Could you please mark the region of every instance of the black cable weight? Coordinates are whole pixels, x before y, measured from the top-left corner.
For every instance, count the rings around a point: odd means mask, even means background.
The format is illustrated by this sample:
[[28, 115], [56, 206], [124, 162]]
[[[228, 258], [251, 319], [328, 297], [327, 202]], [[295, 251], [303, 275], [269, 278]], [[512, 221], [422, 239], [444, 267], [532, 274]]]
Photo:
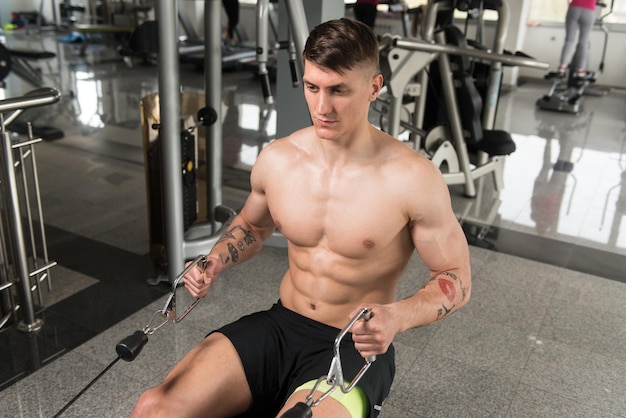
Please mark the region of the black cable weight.
[[307, 403], [299, 402], [296, 405], [284, 413], [280, 418], [312, 418], [312, 411], [311, 407], [306, 404]]
[[148, 337], [146, 333], [138, 330], [132, 334], [126, 337], [118, 343], [116, 347], [116, 351], [120, 358], [128, 362], [132, 361], [138, 356], [145, 345], [148, 341]]

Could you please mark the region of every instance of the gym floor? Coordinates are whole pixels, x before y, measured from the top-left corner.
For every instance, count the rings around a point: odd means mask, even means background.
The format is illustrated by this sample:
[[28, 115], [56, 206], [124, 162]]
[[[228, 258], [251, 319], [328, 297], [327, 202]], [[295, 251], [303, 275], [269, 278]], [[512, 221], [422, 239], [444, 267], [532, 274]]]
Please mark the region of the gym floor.
[[[535, 101], [550, 88], [538, 73], [537, 79], [525, 80], [500, 98], [497, 125], [512, 133], [518, 149], [505, 160], [504, 189], [496, 193], [489, 175], [478, 181], [479, 196], [466, 199], [460, 186], [450, 186], [453, 204], [471, 245], [474, 282], [471, 303], [442, 323], [400, 334], [395, 341], [398, 359], [396, 379], [380, 417], [493, 416], [505, 417], [626, 416], [626, 221], [626, 91], [612, 90], [602, 97], [586, 97], [580, 116], [536, 110]], [[36, 313], [45, 323], [39, 332], [24, 333], [9, 325], [0, 330], [0, 415], [8, 417], [47, 417], [55, 414], [116, 358], [115, 345], [124, 337], [143, 328], [163, 305], [169, 288], [166, 284], [148, 285], [158, 274], [150, 255], [146, 176], [140, 102], [157, 89], [156, 67], [144, 64], [127, 65], [112, 48], [89, 44], [81, 56], [81, 45], [57, 42], [58, 33], [7, 33], [7, 46], [54, 51], [57, 57], [32, 64], [41, 69], [44, 85], [58, 88], [63, 95], [58, 104], [28, 111], [21, 117], [39, 128], [54, 127], [64, 131], [63, 139], [45, 139], [35, 146], [49, 255], [58, 264], [51, 269], [51, 290], [43, 284], [43, 305]], [[169, 324], [155, 333], [134, 362], [118, 362], [63, 414], [69, 417], [127, 417], [140, 393], [162, 379], [167, 370], [211, 329], [276, 301], [279, 278], [286, 267], [285, 249], [267, 247], [252, 262], [224, 274], [206, 299], [180, 325]], [[276, 113], [262, 102], [260, 86], [250, 70], [226, 70], [223, 75], [224, 119], [224, 205], [239, 210], [247, 194], [249, 169], [262, 145], [275, 136]], [[400, 298], [416, 292], [428, 275], [417, 255], [410, 263], [397, 293]], [[203, 92], [203, 75], [195, 66], [180, 66], [184, 90], [192, 95]], [[35, 88], [12, 73], [5, 80], [4, 98], [19, 96]]]

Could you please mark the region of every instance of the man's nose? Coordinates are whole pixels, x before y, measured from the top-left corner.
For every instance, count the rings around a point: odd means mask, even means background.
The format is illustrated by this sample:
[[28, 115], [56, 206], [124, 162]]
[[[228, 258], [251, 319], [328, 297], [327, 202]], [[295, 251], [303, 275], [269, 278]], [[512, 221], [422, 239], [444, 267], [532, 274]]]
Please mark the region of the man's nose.
[[329, 97], [328, 94], [322, 92], [318, 95], [318, 99], [316, 108], [316, 112], [321, 115], [323, 115], [331, 113], [332, 105], [331, 107], [331, 102]]

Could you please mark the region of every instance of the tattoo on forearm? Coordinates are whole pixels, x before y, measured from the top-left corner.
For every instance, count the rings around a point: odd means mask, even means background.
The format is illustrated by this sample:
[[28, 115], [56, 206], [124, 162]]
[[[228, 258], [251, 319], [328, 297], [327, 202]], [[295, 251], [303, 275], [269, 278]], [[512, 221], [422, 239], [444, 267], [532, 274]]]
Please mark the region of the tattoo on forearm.
[[[240, 226], [234, 226], [234, 227], [224, 232], [218, 241], [218, 243], [227, 242], [228, 255], [220, 254], [220, 258], [223, 264], [226, 264], [230, 262], [234, 263], [238, 261], [240, 253], [245, 251], [247, 246], [248, 247], [257, 241], [252, 231], [244, 229]], [[237, 238], [236, 233], [241, 233], [244, 235], [240, 238]], [[226, 241], [235, 241], [233, 242], [228, 242]]]
[[[453, 303], [457, 295], [457, 283], [461, 293], [461, 302], [465, 300], [466, 296], [466, 290], [461, 279], [460, 279], [453, 273], [446, 271], [440, 273], [434, 278], [431, 280], [436, 280], [440, 289], [447, 299], [452, 305], [448, 307], [443, 302], [441, 308], [438, 309], [437, 320], [442, 319], [450, 314], [457, 305]], [[448, 277], [441, 277], [446, 276]]]
[[[231, 259], [233, 263], [238, 261], [239, 255], [239, 253], [236, 247], [230, 243], [227, 244], [228, 248], [230, 261]], [[224, 263], [226, 263], [228, 259], [228, 257], [224, 260]]]
[[455, 306], [456, 305], [453, 305], [449, 308], [447, 308], [443, 303], [442, 306], [439, 310], [438, 308], [437, 320], [440, 320], [447, 316], [451, 313]]

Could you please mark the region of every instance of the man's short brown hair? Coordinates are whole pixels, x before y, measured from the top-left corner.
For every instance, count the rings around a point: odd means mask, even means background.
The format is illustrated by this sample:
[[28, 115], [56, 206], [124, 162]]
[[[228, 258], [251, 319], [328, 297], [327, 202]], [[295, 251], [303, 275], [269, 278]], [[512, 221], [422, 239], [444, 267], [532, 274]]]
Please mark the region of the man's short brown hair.
[[379, 50], [377, 37], [368, 26], [358, 21], [347, 18], [343, 18], [321, 23], [312, 30], [307, 40], [302, 57], [320, 67], [327, 68], [340, 74], [359, 66], [371, 66], [374, 72], [378, 72], [379, 66]]

